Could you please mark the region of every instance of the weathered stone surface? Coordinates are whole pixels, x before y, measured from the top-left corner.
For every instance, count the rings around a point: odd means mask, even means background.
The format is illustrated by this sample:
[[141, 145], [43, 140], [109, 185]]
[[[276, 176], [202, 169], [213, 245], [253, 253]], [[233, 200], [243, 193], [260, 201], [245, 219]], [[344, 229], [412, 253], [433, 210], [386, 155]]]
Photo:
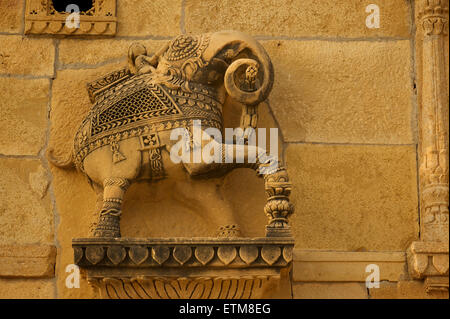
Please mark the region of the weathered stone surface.
[[2, 44], [0, 48], [0, 53], [3, 57], [0, 61], [0, 74], [15, 74], [24, 75], [47, 76], [52, 76], [54, 68], [55, 51], [52, 39], [34, 38], [34, 39], [13, 35], [0, 35], [0, 43]]
[[0, 153], [6, 155], [37, 155], [44, 145], [47, 128], [47, 111], [49, 95], [49, 80], [45, 79], [32, 79], [0, 78], [0, 90], [5, 98], [0, 99], [0, 127], [2, 127], [2, 132], [0, 135]]
[[381, 282], [379, 288], [370, 288], [369, 293], [370, 299], [448, 299], [449, 297], [448, 291], [446, 292], [435, 292], [431, 294], [427, 294], [424, 285], [424, 281], [413, 280], [415, 281], [400, 281], [397, 283]]
[[405, 250], [410, 242], [416, 239], [418, 235], [417, 188], [415, 146], [341, 146], [298, 144], [289, 144], [286, 151], [287, 163], [293, 185], [292, 200], [296, 207], [296, 212], [291, 219], [298, 249], [323, 249], [357, 251]]
[[271, 58], [275, 69], [275, 83], [269, 102], [282, 131], [285, 141], [348, 143], [362, 143], [407, 144], [416, 140], [415, 134], [416, 120], [412, 106], [411, 58], [409, 41], [381, 42], [335, 42], [313, 41], [262, 41]]
[[0, 277], [54, 277], [54, 271], [56, 252], [56, 247], [49, 245], [0, 245]]
[[293, 298], [296, 299], [367, 299], [368, 297], [367, 291], [365, 285], [361, 283], [293, 283]]
[[404, 252], [366, 252], [322, 251], [318, 250], [312, 251], [295, 249], [294, 252], [293, 275], [293, 281], [312, 282], [331, 282], [335, 281], [340, 282], [365, 282], [370, 272], [366, 272], [366, 267], [371, 264], [376, 264], [380, 270], [380, 281], [388, 280], [389, 281], [398, 281], [401, 277], [406, 275], [406, 257]]
[[295, 37], [403, 37], [410, 37], [410, 7], [407, 1], [398, 1], [382, 0], [376, 2], [380, 9], [380, 29], [368, 29], [365, 22], [368, 14], [364, 9], [373, 2], [358, 0], [344, 1], [338, 2], [330, 0], [275, 0], [258, 2], [247, 0], [237, 2], [232, 0], [220, 1], [210, 0], [206, 1], [186, 0], [185, 16], [186, 32], [200, 32], [213, 31], [221, 29], [234, 29], [254, 35], [284, 36]]
[[22, 24], [23, 14], [23, 7], [24, 1], [10, 1], [0, 1], [0, 12], [2, 13], [0, 16], [0, 32], [12, 33], [16, 33], [20, 32]]
[[50, 200], [48, 194], [41, 200], [41, 195], [34, 192], [29, 182], [30, 175], [40, 170], [41, 165], [38, 160], [18, 159], [6, 159], [0, 159], [0, 170], [2, 174], [0, 181], [0, 242], [4, 244], [48, 243], [53, 241], [53, 213], [51, 207]]
[[152, 1], [130, 0], [119, 0], [117, 4], [117, 9], [118, 25], [117, 36], [170, 36], [178, 34], [180, 31], [181, 1], [170, 1], [160, 0]]
[[50, 299], [55, 298], [55, 285], [53, 279], [6, 279], [0, 278], [0, 299]]
[[38, 198], [43, 198], [46, 194], [49, 183], [47, 171], [41, 166], [39, 166], [36, 172], [30, 173], [29, 178], [29, 182], [31, 189], [40, 197]]
[[[82, 39], [62, 39], [59, 45], [59, 60], [63, 67], [70, 64], [70, 67], [80, 67], [93, 65], [113, 60], [122, 60], [125, 62], [129, 46], [134, 42], [142, 43], [147, 49], [149, 53], [157, 51], [167, 40], [125, 40], [103, 39], [90, 40]], [[99, 50], [99, 47], [107, 47], [107, 50]]]

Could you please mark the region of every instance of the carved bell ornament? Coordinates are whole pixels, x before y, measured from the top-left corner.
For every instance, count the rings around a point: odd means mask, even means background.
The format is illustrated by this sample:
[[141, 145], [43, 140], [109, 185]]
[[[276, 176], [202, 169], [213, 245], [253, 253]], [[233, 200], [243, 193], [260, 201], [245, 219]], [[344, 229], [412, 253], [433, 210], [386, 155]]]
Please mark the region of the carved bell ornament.
[[[75, 135], [72, 154], [65, 159], [55, 157], [51, 149], [48, 153], [49, 161], [58, 167], [70, 167], [74, 165], [87, 176], [92, 185], [103, 190], [103, 203], [98, 213], [99, 219], [91, 238], [74, 240], [76, 262], [89, 268], [105, 265], [107, 269], [118, 267], [136, 267], [139, 277], [130, 281], [122, 276], [111, 278], [109, 271], [91, 271], [90, 280], [105, 291], [109, 285], [126, 281], [131, 286], [145, 277], [154, 284], [153, 269], [158, 269], [157, 274], [164, 277], [168, 268], [190, 265], [200, 274], [212, 264], [223, 272], [220, 281], [238, 280], [243, 285], [246, 281], [227, 272], [230, 265], [236, 263], [241, 267], [254, 269], [253, 275], [245, 280], [266, 282], [278, 276], [280, 270], [290, 265], [293, 242], [288, 220], [294, 209], [289, 200], [291, 186], [287, 172], [277, 159], [267, 155], [265, 150], [250, 143], [249, 130], [257, 128], [257, 108], [270, 94], [274, 79], [274, 70], [270, 59], [264, 48], [253, 38], [234, 30], [195, 35], [185, 33], [169, 41], [152, 55], [142, 44], [136, 43], [129, 47], [127, 66], [88, 84], [88, 92], [93, 105]], [[132, 183], [139, 180], [155, 181], [171, 177], [173, 170], [182, 165], [190, 175], [211, 176], [217, 172], [225, 172], [237, 168], [251, 168], [264, 178], [268, 202], [263, 210], [269, 219], [265, 238], [255, 239], [241, 238], [240, 229], [233, 214], [224, 216], [216, 237], [194, 245], [191, 239], [179, 238], [139, 242], [120, 239], [120, 222], [124, 194]], [[178, 142], [172, 138], [173, 132], [181, 130], [186, 138], [180, 150], [195, 153], [196, 147], [203, 147], [211, 141], [195, 140], [195, 125], [200, 124], [201, 130], [214, 129], [223, 132], [223, 107], [227, 97], [242, 104], [241, 126], [244, 142], [239, 156], [236, 145], [217, 140], [213, 141], [214, 153], [220, 153], [213, 162], [192, 160], [190, 156], [184, 157], [178, 162], [173, 160], [173, 154]], [[210, 281], [194, 278], [190, 279], [198, 285], [209, 285]], [[163, 285], [171, 285], [172, 280], [185, 281], [181, 278], [158, 280]], [[252, 296], [243, 287], [237, 294]], [[213, 283], [210, 289], [217, 292]], [[245, 161], [239, 158], [244, 153]], [[238, 242], [229, 242], [230, 238]]]

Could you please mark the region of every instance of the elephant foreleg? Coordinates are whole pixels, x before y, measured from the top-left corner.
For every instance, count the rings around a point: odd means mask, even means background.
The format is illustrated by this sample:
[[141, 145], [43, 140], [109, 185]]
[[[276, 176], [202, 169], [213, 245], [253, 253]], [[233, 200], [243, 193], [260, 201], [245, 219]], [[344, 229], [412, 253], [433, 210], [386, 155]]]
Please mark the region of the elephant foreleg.
[[98, 224], [94, 233], [94, 237], [120, 237], [120, 220], [122, 209], [122, 204], [124, 195], [130, 184], [129, 180], [122, 178], [108, 178], [104, 180], [103, 205], [101, 210]]

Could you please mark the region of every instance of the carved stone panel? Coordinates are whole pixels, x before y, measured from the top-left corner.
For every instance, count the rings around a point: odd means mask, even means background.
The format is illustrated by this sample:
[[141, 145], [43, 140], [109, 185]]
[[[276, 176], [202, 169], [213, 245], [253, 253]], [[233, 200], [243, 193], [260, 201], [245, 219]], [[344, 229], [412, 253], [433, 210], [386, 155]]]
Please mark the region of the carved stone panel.
[[25, 34], [47, 34], [70, 35], [115, 35], [117, 23], [116, 12], [116, 0], [92, 0], [92, 7], [88, 10], [79, 12], [79, 25], [73, 20], [74, 27], [67, 25], [67, 19], [71, 13], [63, 11], [57, 11], [54, 6], [52, 0], [27, 0], [25, 12]]

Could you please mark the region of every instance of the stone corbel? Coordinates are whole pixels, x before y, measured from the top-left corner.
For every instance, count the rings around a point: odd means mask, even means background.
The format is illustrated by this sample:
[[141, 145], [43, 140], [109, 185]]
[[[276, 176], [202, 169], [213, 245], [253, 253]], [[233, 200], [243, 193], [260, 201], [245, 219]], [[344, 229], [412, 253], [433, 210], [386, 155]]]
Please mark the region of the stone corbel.
[[107, 299], [243, 299], [266, 298], [278, 288], [282, 269], [289, 268], [292, 260], [293, 240], [288, 238], [170, 238], [164, 239], [86, 238], [73, 240], [74, 257], [75, 263], [81, 267], [86, 274], [88, 282], [99, 290], [101, 297]]
[[449, 236], [449, 170], [448, 135], [449, 131], [448, 122], [449, 118], [447, 61], [448, 55], [448, 0], [421, 0], [416, 2], [417, 21], [416, 50], [419, 81], [418, 85], [419, 103], [419, 124], [420, 136], [419, 140], [420, 160], [419, 176], [420, 190], [420, 241], [412, 243], [407, 253], [410, 274], [415, 279], [425, 279], [425, 286], [429, 294], [437, 290], [443, 290], [448, 291], [449, 283], [448, 274], [449, 248], [448, 244]]
[[79, 17], [79, 27], [69, 28], [66, 24], [66, 20], [70, 13], [56, 11], [51, 0], [27, 0], [25, 12], [25, 34], [42, 34], [75, 35], [115, 35], [117, 22], [116, 11], [116, 0], [92, 0], [93, 4], [92, 8], [85, 12], [80, 12]]

